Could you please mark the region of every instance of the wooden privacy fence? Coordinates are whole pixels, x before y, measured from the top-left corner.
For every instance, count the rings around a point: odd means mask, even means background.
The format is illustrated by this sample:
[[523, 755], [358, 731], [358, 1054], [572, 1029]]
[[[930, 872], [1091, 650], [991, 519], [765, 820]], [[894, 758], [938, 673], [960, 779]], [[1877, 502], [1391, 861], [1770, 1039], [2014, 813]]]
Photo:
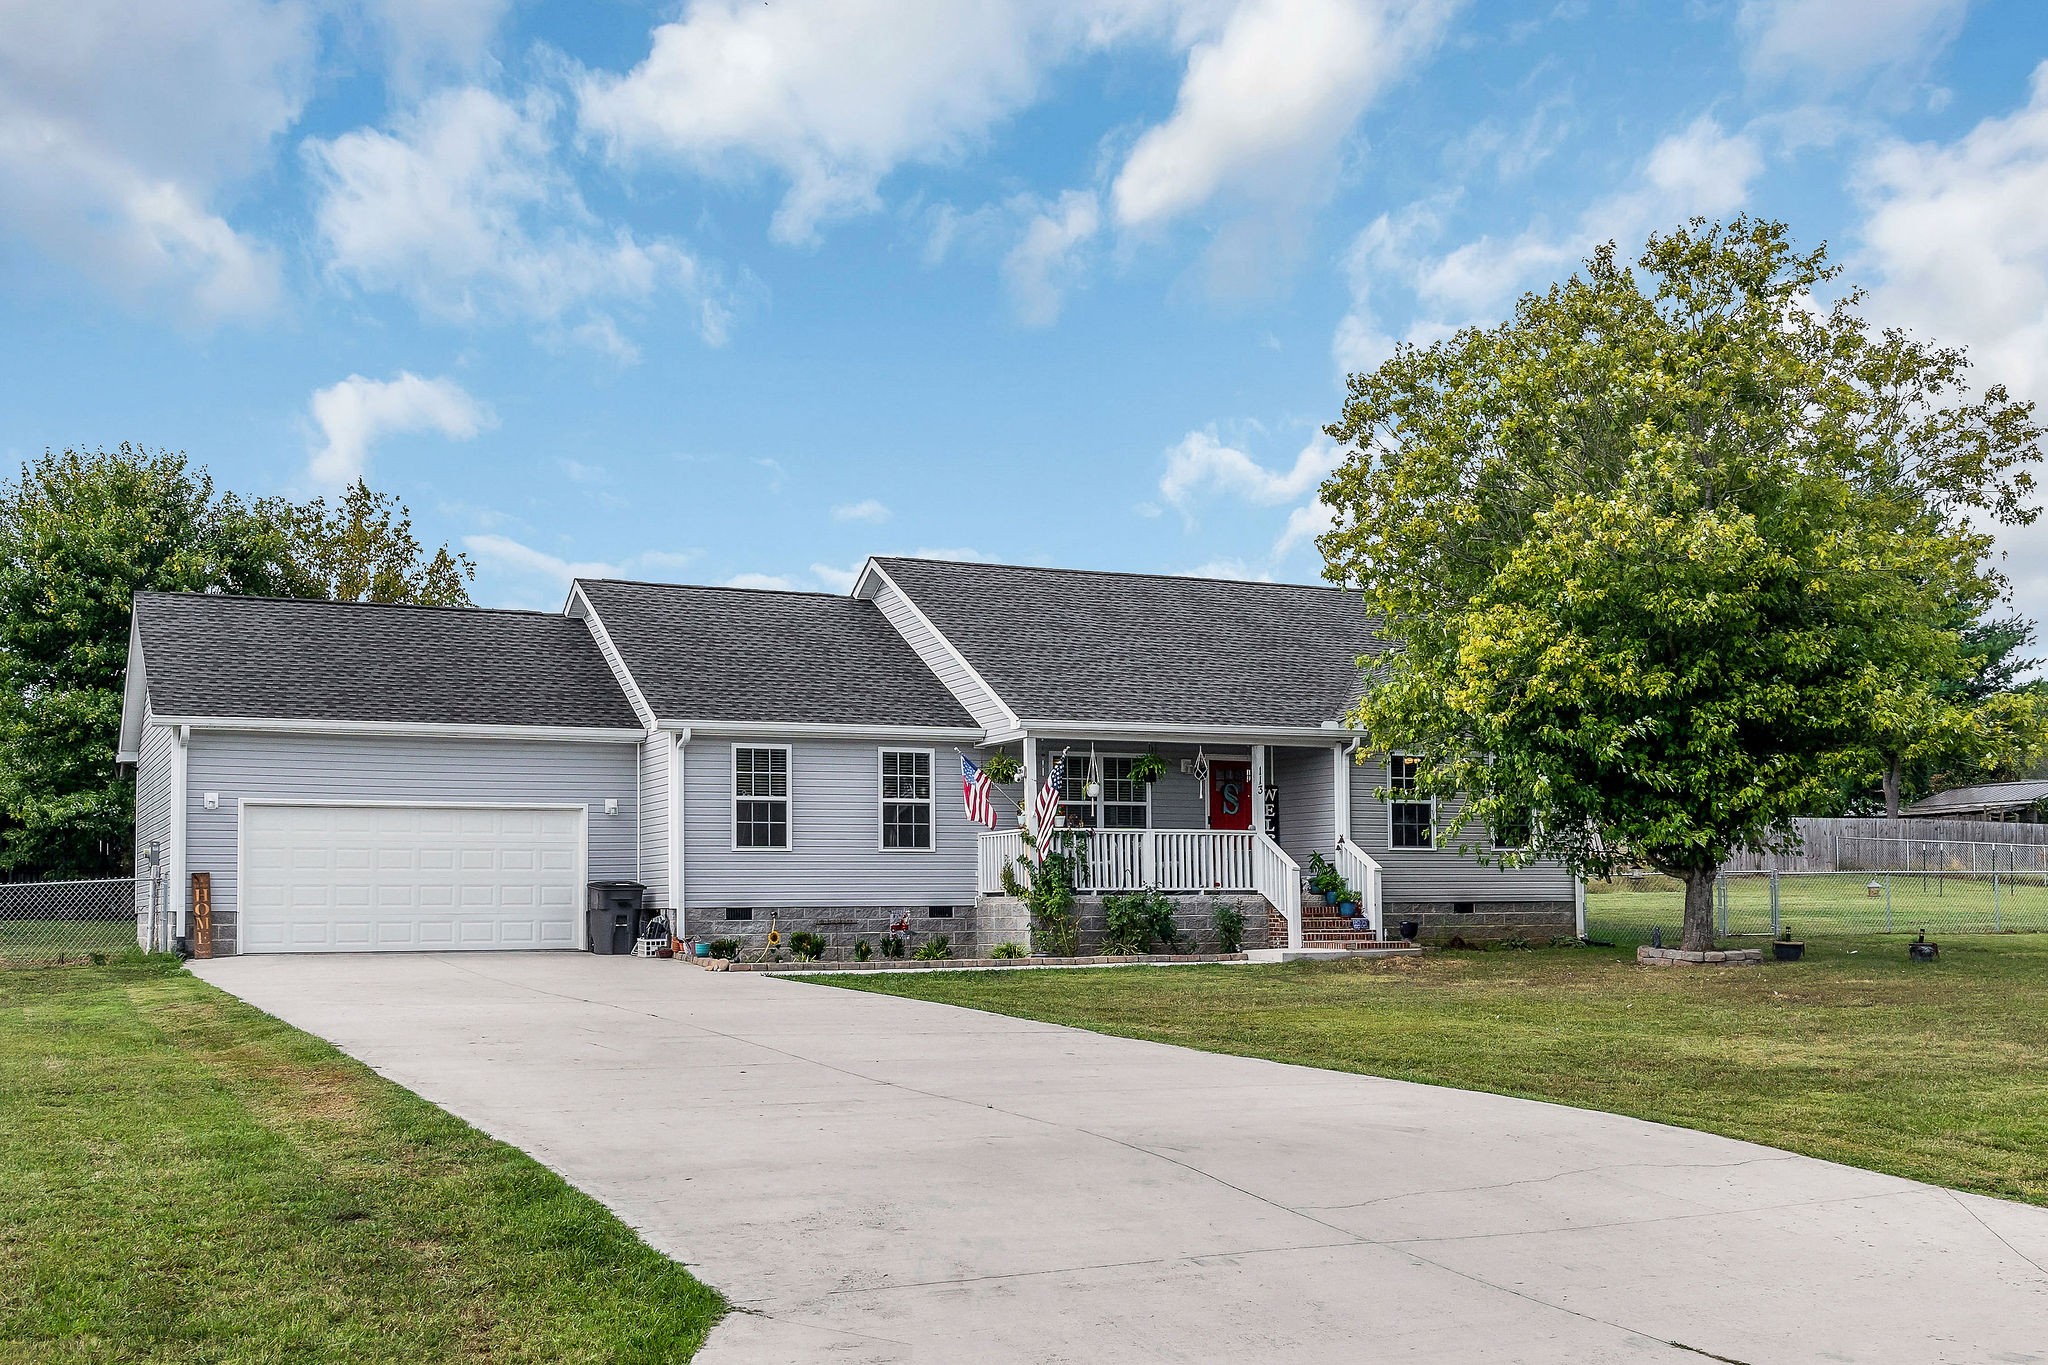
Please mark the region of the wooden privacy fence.
[[1726, 866], [1726, 871], [1833, 872], [1888, 871], [2048, 871], [2048, 824], [1961, 820], [1890, 820], [1882, 818], [1815, 819], [1796, 820], [1802, 844], [1797, 850], [1779, 855], [1737, 854]]

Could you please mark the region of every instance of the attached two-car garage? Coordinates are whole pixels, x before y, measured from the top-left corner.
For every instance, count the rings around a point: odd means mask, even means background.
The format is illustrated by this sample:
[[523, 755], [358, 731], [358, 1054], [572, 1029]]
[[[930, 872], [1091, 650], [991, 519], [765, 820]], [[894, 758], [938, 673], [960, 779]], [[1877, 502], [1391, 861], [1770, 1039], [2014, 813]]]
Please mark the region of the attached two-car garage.
[[240, 806], [240, 948], [245, 952], [561, 949], [576, 948], [586, 879], [585, 811], [582, 807], [284, 802], [249, 802]]

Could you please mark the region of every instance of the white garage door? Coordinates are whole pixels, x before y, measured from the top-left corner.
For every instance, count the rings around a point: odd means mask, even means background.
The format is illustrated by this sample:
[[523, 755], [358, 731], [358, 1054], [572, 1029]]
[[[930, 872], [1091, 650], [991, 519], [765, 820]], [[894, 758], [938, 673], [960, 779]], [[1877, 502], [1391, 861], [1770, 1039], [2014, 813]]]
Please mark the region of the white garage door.
[[575, 948], [583, 899], [585, 818], [582, 809], [392, 805], [250, 804], [242, 807], [238, 937], [243, 952]]

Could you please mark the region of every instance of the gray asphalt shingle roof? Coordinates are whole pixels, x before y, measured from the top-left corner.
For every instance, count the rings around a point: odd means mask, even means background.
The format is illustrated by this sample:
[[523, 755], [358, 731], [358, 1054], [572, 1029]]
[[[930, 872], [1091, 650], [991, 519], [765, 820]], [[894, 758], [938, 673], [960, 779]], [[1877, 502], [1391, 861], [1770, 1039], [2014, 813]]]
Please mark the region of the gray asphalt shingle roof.
[[192, 594], [142, 593], [134, 600], [151, 707], [160, 715], [615, 728], [637, 727], [638, 721], [584, 621], [557, 614], [468, 608], [440, 608]]
[[971, 717], [870, 601], [835, 595], [611, 580], [578, 580], [582, 590], [656, 716], [663, 720], [748, 721], [971, 727]]
[[998, 565], [888, 557], [876, 561], [1018, 715], [1026, 720], [1260, 726], [1317, 726], [1340, 718], [1359, 694], [1358, 656], [1380, 649], [1358, 596], [1333, 587]]

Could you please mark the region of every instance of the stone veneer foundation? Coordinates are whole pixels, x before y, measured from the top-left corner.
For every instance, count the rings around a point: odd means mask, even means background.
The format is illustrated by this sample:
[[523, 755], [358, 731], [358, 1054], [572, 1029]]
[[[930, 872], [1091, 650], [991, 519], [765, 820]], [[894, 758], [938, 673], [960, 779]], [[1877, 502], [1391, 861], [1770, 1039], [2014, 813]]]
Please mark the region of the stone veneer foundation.
[[1690, 952], [1677, 949], [1646, 946], [1638, 947], [1638, 964], [1671, 967], [1714, 965], [1743, 966], [1761, 966], [1763, 959], [1762, 949], [1742, 949]]

